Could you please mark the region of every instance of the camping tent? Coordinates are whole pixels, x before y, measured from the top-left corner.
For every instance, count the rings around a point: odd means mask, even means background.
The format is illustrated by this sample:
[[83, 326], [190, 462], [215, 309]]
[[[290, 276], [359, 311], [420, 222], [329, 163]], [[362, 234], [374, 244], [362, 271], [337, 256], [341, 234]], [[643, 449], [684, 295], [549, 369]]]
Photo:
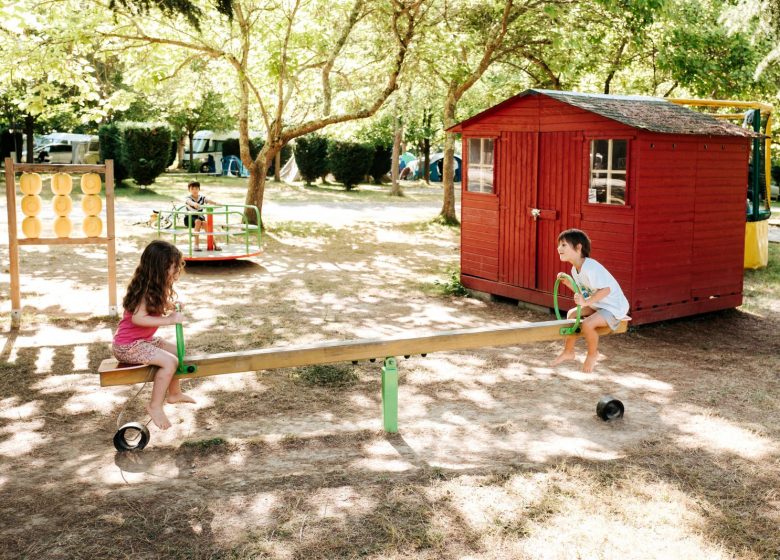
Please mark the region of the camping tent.
[[[430, 180], [433, 182], [442, 182], [443, 162], [443, 153], [437, 153], [432, 155], [431, 155], [429, 164], [430, 174]], [[461, 182], [461, 168], [462, 164], [460, 156], [454, 154], [455, 166], [454, 182]], [[421, 165], [421, 160], [417, 160], [417, 165], [415, 171], [415, 178], [419, 179], [422, 178]]]
[[229, 156], [222, 158], [222, 176], [243, 177], [248, 177], [249, 173], [248, 171], [237, 156]]

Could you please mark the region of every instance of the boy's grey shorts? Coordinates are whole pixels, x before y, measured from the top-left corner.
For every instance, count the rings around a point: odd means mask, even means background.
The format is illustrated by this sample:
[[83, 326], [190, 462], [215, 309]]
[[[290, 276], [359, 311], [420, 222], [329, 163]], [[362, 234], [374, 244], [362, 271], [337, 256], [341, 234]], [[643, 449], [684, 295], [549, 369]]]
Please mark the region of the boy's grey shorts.
[[615, 331], [619, 327], [621, 320], [617, 318], [609, 311], [605, 309], [599, 308], [595, 311], [603, 317], [611, 329], [611, 330]]

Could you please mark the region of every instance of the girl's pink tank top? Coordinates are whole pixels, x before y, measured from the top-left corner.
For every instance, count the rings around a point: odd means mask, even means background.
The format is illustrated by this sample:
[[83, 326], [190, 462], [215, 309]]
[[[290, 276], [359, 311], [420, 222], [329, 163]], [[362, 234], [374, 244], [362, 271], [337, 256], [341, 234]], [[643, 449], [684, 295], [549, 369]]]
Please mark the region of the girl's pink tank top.
[[132, 322], [132, 313], [127, 310], [125, 310], [114, 337], [114, 344], [119, 345], [128, 345], [138, 340], [150, 340], [156, 333], [158, 327], [143, 327], [136, 325]]

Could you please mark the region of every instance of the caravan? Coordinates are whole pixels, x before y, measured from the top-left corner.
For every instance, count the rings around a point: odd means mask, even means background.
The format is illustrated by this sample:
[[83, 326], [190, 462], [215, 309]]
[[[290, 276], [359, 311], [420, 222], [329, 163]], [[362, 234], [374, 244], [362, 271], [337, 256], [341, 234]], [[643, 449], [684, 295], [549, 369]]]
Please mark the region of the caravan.
[[[238, 132], [217, 132], [209, 130], [200, 130], [194, 134], [192, 146], [192, 154], [193, 160], [197, 165], [198, 171], [205, 173], [215, 173], [222, 170], [222, 155], [224, 142], [229, 139], [239, 137]], [[189, 167], [190, 157], [190, 146], [186, 145], [184, 150], [183, 163], [185, 168]]]
[[[210, 130], [200, 130], [195, 133], [193, 138], [192, 153], [193, 160], [197, 165], [198, 172], [207, 173], [220, 173], [223, 169], [222, 154], [225, 141], [231, 139], [238, 141], [240, 135], [238, 131], [218, 132]], [[190, 146], [186, 145], [183, 157], [183, 164], [185, 168], [189, 167], [190, 155]], [[255, 138], [259, 134], [255, 131], [249, 131], [250, 138]]]
[[65, 133], [53, 133], [35, 139], [34, 155], [35, 161], [40, 163], [91, 164], [97, 163], [99, 159], [99, 141], [97, 136], [92, 135]]

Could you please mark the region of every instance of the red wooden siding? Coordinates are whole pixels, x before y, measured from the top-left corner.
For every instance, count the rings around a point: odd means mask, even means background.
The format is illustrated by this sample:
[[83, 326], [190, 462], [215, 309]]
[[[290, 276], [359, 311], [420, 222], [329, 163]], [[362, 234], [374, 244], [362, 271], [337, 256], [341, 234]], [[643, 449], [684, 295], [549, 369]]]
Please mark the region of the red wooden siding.
[[499, 210], [500, 231], [499, 236], [499, 281], [523, 287], [535, 288], [535, 273], [536, 239], [535, 224], [530, 215], [529, 209], [536, 204], [538, 148], [538, 134], [532, 133], [509, 132], [502, 134], [500, 141], [499, 170], [497, 180], [500, 203]]
[[537, 233], [536, 288], [552, 294], [557, 273], [561, 271], [570, 272], [570, 268], [560, 261], [557, 251], [557, 236], [562, 230], [580, 226], [580, 217], [583, 194], [587, 188], [583, 183], [582, 167], [588, 164], [583, 158], [582, 142], [584, 137], [578, 132], [541, 133], [540, 148], [538, 197], [537, 208], [542, 209], [542, 214], [536, 222]]
[[639, 310], [649, 307], [686, 302], [690, 297], [690, 288], [693, 275], [693, 230], [696, 195], [696, 174], [697, 138], [671, 135], [645, 135], [639, 141], [640, 157], [643, 163], [638, 174], [636, 233], [635, 288], [633, 296], [632, 308]]
[[605, 133], [613, 133], [617, 135], [624, 135], [635, 134], [636, 130], [618, 122], [547, 97], [541, 97], [539, 104], [539, 128], [540, 132], [573, 131], [581, 132], [586, 131], [590, 134]]
[[[468, 162], [468, 149], [466, 136], [464, 137], [462, 151], [463, 155], [462, 164], [461, 235], [461, 274], [469, 275], [494, 281], [498, 278], [499, 214], [498, 209], [498, 196], [494, 193], [476, 193], [467, 191]], [[498, 145], [494, 149], [494, 166], [501, 162], [496, 154]], [[494, 171], [494, 190], [496, 181]]]
[[[589, 234], [593, 245], [591, 254], [615, 276], [629, 300], [635, 325], [741, 305], [742, 297], [743, 260], [749, 139], [651, 133], [624, 125], [542, 95], [528, 95], [501, 105], [500, 109], [462, 127], [463, 137], [495, 137], [495, 195], [462, 192], [462, 282], [468, 287], [551, 307], [556, 272], [569, 269], [560, 262], [556, 249], [558, 232], [578, 226]], [[588, 203], [590, 140], [596, 138], [628, 139], [627, 205], [623, 206]], [[530, 211], [535, 208], [542, 212], [536, 221]], [[464, 158], [464, 176], [469, 164]]]
[[[498, 200], [497, 196], [484, 193], [469, 193], [464, 190], [461, 201], [461, 273], [492, 280], [496, 280], [498, 276], [498, 239], [499, 223]], [[464, 177], [466, 169], [464, 166]]]
[[[580, 227], [588, 234], [591, 240], [591, 257], [605, 266], [616, 279], [630, 303], [634, 287], [633, 277], [634, 265], [634, 235], [635, 209], [638, 187], [637, 172], [641, 164], [636, 140], [623, 130], [609, 136], [614, 139], [628, 139], [628, 162], [626, 194], [627, 202], [625, 206], [587, 203], [587, 190], [590, 184], [589, 155], [591, 138], [587, 137], [582, 145], [583, 157], [583, 189], [580, 194], [582, 202], [582, 218]], [[603, 133], [596, 136], [603, 138], [607, 137]]]
[[694, 219], [693, 256], [694, 254], [691, 294], [694, 299], [716, 297], [742, 293], [745, 220], [745, 206], [749, 152], [746, 142], [730, 139], [712, 139], [699, 142], [697, 154], [696, 197]]

